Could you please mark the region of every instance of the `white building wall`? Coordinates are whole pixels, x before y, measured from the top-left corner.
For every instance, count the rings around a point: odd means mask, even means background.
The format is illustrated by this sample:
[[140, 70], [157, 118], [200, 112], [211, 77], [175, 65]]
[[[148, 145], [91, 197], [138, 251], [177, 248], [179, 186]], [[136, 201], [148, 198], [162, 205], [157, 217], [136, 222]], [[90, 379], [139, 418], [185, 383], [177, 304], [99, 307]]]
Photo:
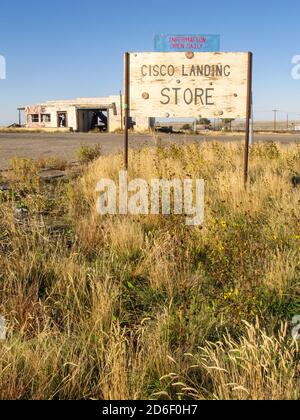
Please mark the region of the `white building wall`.
[[[121, 111], [120, 96], [108, 96], [110, 97], [86, 98], [79, 98], [74, 100], [58, 101], [49, 101], [40, 105], [29, 106], [25, 108], [25, 113], [26, 127], [31, 128], [45, 128], [51, 129], [58, 128], [58, 112], [67, 112], [68, 121], [67, 122], [69, 128], [75, 131], [78, 129], [77, 113], [77, 109], [84, 108], [109, 108], [108, 113], [108, 121], [109, 131], [112, 132], [120, 129], [122, 125], [121, 122]], [[30, 114], [38, 114], [40, 117], [40, 123], [32, 123], [29, 118]], [[41, 122], [41, 114], [51, 114], [51, 122]]]

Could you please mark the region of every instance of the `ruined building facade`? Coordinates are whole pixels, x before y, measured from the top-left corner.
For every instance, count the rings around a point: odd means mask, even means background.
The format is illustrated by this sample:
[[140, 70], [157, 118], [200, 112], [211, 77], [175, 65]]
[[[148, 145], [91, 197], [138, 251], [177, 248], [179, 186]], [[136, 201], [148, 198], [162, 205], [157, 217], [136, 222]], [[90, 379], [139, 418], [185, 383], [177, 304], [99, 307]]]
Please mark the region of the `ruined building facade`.
[[86, 98], [80, 98], [73, 100], [69, 100], [49, 101], [42, 104], [34, 105], [25, 107], [25, 125], [27, 128], [42, 129], [67, 129], [80, 132], [88, 132], [94, 129], [98, 129], [105, 132], [113, 132], [122, 128], [122, 121], [121, 98], [118, 96], [110, 96], [108, 97]]

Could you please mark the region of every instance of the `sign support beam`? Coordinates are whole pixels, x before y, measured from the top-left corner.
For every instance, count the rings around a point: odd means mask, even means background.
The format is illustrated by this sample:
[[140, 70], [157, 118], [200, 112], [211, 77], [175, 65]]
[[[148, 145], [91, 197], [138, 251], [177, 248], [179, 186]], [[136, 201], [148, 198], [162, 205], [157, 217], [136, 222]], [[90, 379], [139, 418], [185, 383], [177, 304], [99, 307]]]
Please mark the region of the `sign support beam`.
[[246, 121], [246, 125], [245, 146], [245, 150], [244, 173], [244, 180], [245, 188], [247, 188], [249, 179], [249, 163], [250, 141], [250, 130], [252, 107], [252, 82], [253, 60], [253, 53], [249, 51], [248, 56], [248, 65], [247, 88], [247, 102]]
[[130, 104], [130, 55], [129, 53], [125, 53], [124, 59], [125, 75], [125, 81], [124, 102], [125, 100], [124, 107], [125, 120], [124, 135], [124, 166], [126, 171], [128, 171], [129, 163], [129, 122], [130, 112], [129, 108]]

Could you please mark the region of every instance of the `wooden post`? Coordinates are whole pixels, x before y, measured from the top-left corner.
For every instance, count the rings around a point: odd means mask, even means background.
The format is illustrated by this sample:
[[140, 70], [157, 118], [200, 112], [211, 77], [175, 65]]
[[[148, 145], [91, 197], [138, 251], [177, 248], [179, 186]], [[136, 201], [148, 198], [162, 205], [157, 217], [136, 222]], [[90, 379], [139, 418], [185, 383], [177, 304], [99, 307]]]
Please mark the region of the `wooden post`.
[[250, 146], [253, 146], [254, 142], [254, 114], [253, 97], [253, 91], [251, 94], [251, 122], [250, 139]]
[[250, 139], [250, 122], [251, 118], [252, 100], [251, 101], [252, 93], [252, 79], [253, 57], [253, 53], [249, 51], [248, 56], [248, 66], [247, 89], [247, 101], [246, 124], [245, 147], [245, 151], [244, 174], [244, 180], [245, 188], [247, 188], [249, 177], [249, 161]]
[[130, 55], [129, 53], [125, 53], [124, 61], [125, 73], [124, 71], [125, 77], [125, 84], [124, 97], [125, 101], [124, 105], [125, 119], [124, 144], [124, 162], [125, 170], [128, 171], [129, 163], [129, 120], [130, 112], [129, 108], [130, 104]]

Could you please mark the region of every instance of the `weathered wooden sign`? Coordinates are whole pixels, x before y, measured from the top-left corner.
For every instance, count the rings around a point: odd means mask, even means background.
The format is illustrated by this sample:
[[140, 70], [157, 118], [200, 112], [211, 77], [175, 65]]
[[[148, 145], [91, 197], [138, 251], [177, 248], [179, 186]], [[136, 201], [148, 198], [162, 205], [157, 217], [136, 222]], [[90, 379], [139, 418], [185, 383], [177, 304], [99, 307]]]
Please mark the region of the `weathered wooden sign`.
[[195, 53], [191, 52], [181, 53], [131, 53], [129, 57], [130, 100], [129, 105], [131, 117], [141, 116], [167, 118], [179, 118], [183, 117], [194, 118], [246, 118], [249, 92], [249, 53]]
[[186, 51], [201, 52], [216, 52], [220, 51], [220, 35], [203, 35], [198, 34], [188, 35], [172, 35], [163, 34], [155, 36], [155, 52], [182, 52]]
[[253, 57], [252, 52], [242, 53], [196, 53], [192, 52], [180, 53], [125, 53], [124, 59], [125, 69], [124, 75], [125, 83], [125, 95], [124, 166], [128, 171], [129, 163], [129, 116], [176, 118], [184, 117], [201, 118], [246, 118], [245, 149], [244, 184], [247, 189], [249, 177], [250, 125], [252, 102], [252, 79]]

